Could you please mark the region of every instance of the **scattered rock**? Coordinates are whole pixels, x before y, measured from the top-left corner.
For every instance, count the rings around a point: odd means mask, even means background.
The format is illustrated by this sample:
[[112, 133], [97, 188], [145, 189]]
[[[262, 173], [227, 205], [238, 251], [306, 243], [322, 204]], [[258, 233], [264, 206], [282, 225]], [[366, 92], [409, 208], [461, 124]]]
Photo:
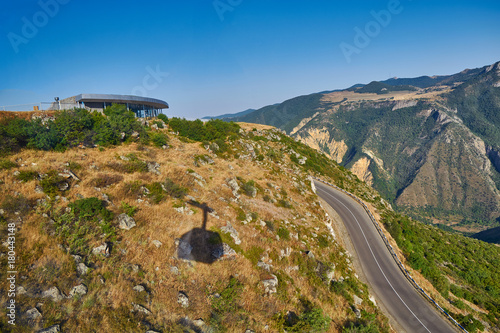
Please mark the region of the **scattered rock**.
[[375, 298], [372, 294], [371, 296], [370, 294], [369, 299], [376, 307], [377, 305], [377, 303]]
[[362, 304], [363, 300], [359, 297], [355, 295], [353, 295], [354, 303], [356, 306], [360, 306]]
[[189, 258], [193, 249], [193, 247], [187, 242], [179, 238], [175, 240], [175, 244], [177, 248], [177, 257], [182, 259], [186, 259]]
[[177, 302], [179, 303], [181, 307], [185, 308], [189, 307], [189, 300], [187, 295], [183, 292], [179, 292], [178, 294], [178, 298]]
[[88, 292], [88, 288], [83, 284], [79, 284], [81, 285], [74, 286], [70, 292], [68, 297], [71, 298], [75, 296], [75, 295], [79, 296], [83, 296], [84, 295]]
[[119, 227], [120, 228], [125, 230], [129, 230], [137, 225], [134, 219], [128, 215], [124, 213], [120, 214], [117, 218], [118, 219]]
[[58, 325], [53, 325], [47, 328], [38, 331], [35, 333], [56, 333], [60, 332], [60, 325], [56, 324]]
[[22, 295], [27, 293], [26, 289], [22, 286], [18, 286], [17, 289], [17, 293], [18, 295]]
[[178, 267], [174, 266], [170, 267], [170, 272], [174, 274], [174, 275], [178, 275], [180, 274], [179, 271]]
[[101, 245], [92, 249], [92, 253], [95, 255], [102, 255], [106, 257], [109, 257], [110, 253], [110, 251], [109, 247], [107, 243], [105, 243]]
[[182, 207], [175, 207], [174, 210], [180, 213], [182, 213], [188, 215], [193, 215], [194, 213], [190, 208], [185, 206], [180, 206]]
[[35, 192], [38, 193], [44, 193], [43, 190], [43, 189], [40, 185], [36, 185], [35, 188]]
[[137, 285], [133, 287], [133, 290], [140, 293], [141, 292], [145, 291], [145, 290], [144, 286], [140, 285]]
[[79, 255], [72, 255], [73, 258], [76, 264], [78, 264], [82, 262], [83, 258]]
[[84, 275], [88, 273], [89, 269], [90, 268], [83, 263], [81, 261], [79, 264], [78, 262], [76, 269], [79, 276]]
[[57, 185], [59, 190], [61, 191], [65, 191], [69, 188], [69, 184], [66, 182], [62, 182]]
[[152, 312], [143, 306], [135, 303], [132, 303], [133, 307], [133, 310], [131, 311], [136, 312], [143, 313], [147, 315], [153, 314], [152, 313]]
[[161, 242], [157, 240], [153, 240], [152, 243], [158, 248], [160, 248], [162, 246], [162, 242]]
[[270, 270], [272, 266], [272, 265], [262, 262], [264, 261], [260, 261], [257, 263], [257, 267], [260, 267], [268, 271], [270, 271]]
[[160, 164], [156, 162], [148, 162], [147, 165], [148, 171], [155, 174], [159, 175], [161, 174], [160, 169]]
[[332, 281], [335, 281], [334, 274], [335, 276], [335, 267], [334, 265], [332, 269], [331, 267], [331, 269], [327, 271], [326, 276], [328, 281], [327, 281], [328, 283]]
[[233, 239], [237, 245], [241, 244], [241, 240], [238, 238], [239, 234], [238, 233], [234, 228], [229, 221], [225, 224], [227, 225], [220, 228], [222, 232], [230, 234], [230, 235]]
[[278, 280], [278, 279], [275, 275], [271, 274], [271, 278], [261, 281], [263, 285], [266, 295], [270, 295], [277, 292]]
[[231, 178], [226, 180], [227, 183], [231, 189], [233, 194], [236, 198], [239, 198], [240, 196], [238, 193], [240, 189], [239, 185], [238, 184], [236, 179], [235, 178]]
[[355, 307], [352, 307], [352, 309], [358, 319], [362, 318], [361, 317], [361, 313], [360, 310]]
[[224, 243], [223, 243], [221, 247], [217, 247], [212, 253], [213, 257], [218, 260], [222, 260], [233, 259], [237, 257], [237, 254], [235, 250], [231, 248], [228, 244]]
[[25, 316], [28, 320], [34, 320], [41, 319], [42, 315], [38, 310], [37, 308], [33, 308], [26, 311]]
[[53, 287], [43, 292], [41, 297], [44, 298], [50, 298], [54, 301], [57, 302], [63, 299], [64, 297], [56, 286]]

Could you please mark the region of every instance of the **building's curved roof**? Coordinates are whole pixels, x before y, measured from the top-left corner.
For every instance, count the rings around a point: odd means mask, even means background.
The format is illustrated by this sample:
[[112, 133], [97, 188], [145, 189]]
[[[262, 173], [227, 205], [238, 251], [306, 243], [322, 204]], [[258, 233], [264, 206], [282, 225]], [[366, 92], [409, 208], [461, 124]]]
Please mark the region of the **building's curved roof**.
[[162, 109], [169, 108], [169, 105], [164, 101], [157, 99], [139, 96], [129, 95], [102, 94], [101, 94], [80, 94], [75, 96], [75, 102], [81, 102], [85, 103], [92, 102], [120, 103], [123, 104], [127, 103], [132, 104], [141, 104], [153, 107], [158, 109]]

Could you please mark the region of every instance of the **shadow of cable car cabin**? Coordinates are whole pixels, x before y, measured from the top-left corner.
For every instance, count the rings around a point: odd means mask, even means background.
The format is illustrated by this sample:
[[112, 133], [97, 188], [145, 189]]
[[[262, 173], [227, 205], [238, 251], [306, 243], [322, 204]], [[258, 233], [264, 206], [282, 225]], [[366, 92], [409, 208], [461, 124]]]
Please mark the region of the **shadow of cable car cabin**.
[[190, 260], [210, 264], [214, 263], [224, 252], [222, 239], [219, 233], [212, 231], [206, 229], [207, 221], [209, 212], [214, 211], [205, 203], [201, 204], [193, 201], [189, 201], [188, 204], [203, 209], [203, 220], [201, 228], [195, 228], [184, 234], [180, 238], [176, 240], [177, 250], [177, 257], [180, 259]]

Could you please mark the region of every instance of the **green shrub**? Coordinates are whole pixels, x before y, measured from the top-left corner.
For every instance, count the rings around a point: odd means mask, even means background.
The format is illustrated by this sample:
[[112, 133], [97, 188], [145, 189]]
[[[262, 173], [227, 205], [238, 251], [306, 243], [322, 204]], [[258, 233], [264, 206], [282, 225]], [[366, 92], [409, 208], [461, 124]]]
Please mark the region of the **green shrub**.
[[122, 201], [120, 206], [122, 211], [128, 215], [132, 217], [136, 214], [139, 209], [137, 206], [132, 206], [128, 204], [127, 203]]
[[165, 199], [165, 192], [162, 187], [162, 184], [158, 182], [154, 182], [154, 183], [146, 185], [146, 187], [149, 191], [148, 196], [152, 201], [153, 203], [157, 204], [161, 202], [161, 201]]
[[251, 197], [252, 195], [256, 193], [255, 181], [251, 180], [247, 182], [244, 182], [241, 187], [242, 192], [246, 195]]
[[12, 214], [16, 212], [18, 212], [24, 215], [25, 214], [31, 209], [30, 204], [30, 200], [25, 197], [21, 194], [20, 194], [16, 196], [6, 195], [0, 207], [8, 213]]
[[154, 145], [158, 147], [162, 147], [165, 145], [167, 145], [169, 139], [167, 135], [164, 133], [159, 132], [155, 132], [150, 135], [152, 141]]
[[160, 114], [156, 117], [159, 119], [163, 121], [163, 122], [167, 124], [169, 120], [167, 116], [164, 114]]
[[47, 174], [40, 182], [40, 186], [42, 187], [44, 193], [50, 196], [51, 197], [55, 197], [59, 192], [59, 186], [66, 180], [61, 176], [59, 175], [58, 171], [54, 170], [50, 170]]
[[241, 294], [243, 290], [243, 284], [233, 277], [230, 277], [228, 284], [223, 289], [219, 291], [219, 297], [214, 297], [211, 303], [212, 311], [210, 321], [211, 325], [218, 331], [226, 331], [224, 326], [228, 326], [232, 323], [240, 320], [243, 313], [239, 303], [241, 298]]
[[143, 173], [148, 171], [147, 162], [139, 160], [132, 160], [128, 161], [124, 162], [126, 163], [114, 162], [107, 162], [106, 166], [118, 172], [125, 173], [130, 173], [141, 172]]
[[266, 226], [270, 231], [274, 232], [275, 230], [275, 226], [273, 221], [270, 221], [266, 220], [265, 222]]
[[317, 239], [319, 247], [323, 249], [328, 247], [330, 244], [329, 239], [328, 241], [328, 236], [324, 235], [318, 235]]
[[322, 309], [316, 306], [304, 298], [300, 298], [300, 302], [303, 309], [301, 314], [292, 318], [289, 318], [286, 314], [282, 313], [278, 314], [277, 319], [277, 323], [279, 328], [288, 332], [327, 332], [330, 326], [331, 320], [328, 316], [324, 314]]
[[281, 238], [279, 239], [285, 240], [289, 240], [290, 238], [290, 234], [289, 230], [283, 227], [280, 227], [277, 232], [277, 235]]
[[163, 129], [164, 127], [163, 122], [161, 121], [155, 121], [152, 123], [158, 127], [158, 128]]
[[264, 249], [258, 246], [251, 246], [244, 254], [247, 259], [248, 259], [255, 265], [257, 264], [261, 257], [264, 252]]
[[18, 167], [18, 164], [7, 159], [0, 159], [0, 170], [8, 170], [15, 167]]
[[97, 188], [106, 187], [122, 181], [123, 180], [123, 176], [116, 174], [100, 174], [100, 175], [92, 180], [91, 183], [94, 187], [99, 187]]
[[96, 221], [100, 219], [107, 221], [111, 221], [113, 217], [113, 213], [106, 208], [103, 201], [95, 197], [90, 198], [80, 199], [68, 205], [74, 212], [76, 217], [80, 220], [85, 221]]
[[69, 169], [74, 170], [72, 171], [77, 170], [81, 170], [82, 168], [81, 164], [78, 164], [80, 163], [70, 161], [68, 164]]
[[188, 189], [179, 185], [174, 183], [170, 178], [167, 178], [165, 182], [164, 183], [165, 190], [167, 194], [173, 198], [180, 199], [181, 199], [188, 193]]
[[288, 201], [284, 199], [280, 199], [279, 201], [278, 199], [277, 206], [280, 207], [281, 207], [289, 209], [293, 207], [291, 203]]
[[28, 182], [37, 179], [38, 175], [38, 172], [31, 170], [27, 170], [25, 171], [19, 171], [19, 173], [16, 177], [16, 179], [21, 181]]
[[123, 185], [123, 192], [124, 192], [126, 196], [133, 197], [135, 198], [143, 194], [143, 186], [141, 182], [139, 181], [135, 181], [131, 182], [125, 182]]
[[115, 228], [111, 223], [114, 214], [106, 208], [103, 201], [92, 196], [91, 198], [81, 199], [69, 204], [70, 210], [64, 210], [54, 214], [56, 233], [60, 238], [60, 241], [70, 247], [71, 252], [80, 253], [89, 253], [90, 249], [88, 245], [89, 241], [99, 239], [102, 243], [102, 239], [114, 241], [116, 234]]

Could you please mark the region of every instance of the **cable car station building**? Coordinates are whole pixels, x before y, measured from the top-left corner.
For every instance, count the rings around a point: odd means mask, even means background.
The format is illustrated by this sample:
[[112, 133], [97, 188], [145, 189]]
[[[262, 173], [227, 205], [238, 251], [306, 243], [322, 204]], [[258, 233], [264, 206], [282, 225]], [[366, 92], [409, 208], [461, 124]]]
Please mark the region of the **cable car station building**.
[[102, 112], [107, 106], [111, 106], [113, 104], [121, 104], [126, 106], [128, 110], [133, 111], [136, 115], [136, 117], [155, 117], [161, 113], [162, 109], [168, 109], [169, 105], [164, 101], [157, 99], [139, 96], [127, 95], [103, 94], [81, 94], [74, 96], [58, 101], [60, 108], [64, 108], [64, 104], [73, 104], [78, 107]]

